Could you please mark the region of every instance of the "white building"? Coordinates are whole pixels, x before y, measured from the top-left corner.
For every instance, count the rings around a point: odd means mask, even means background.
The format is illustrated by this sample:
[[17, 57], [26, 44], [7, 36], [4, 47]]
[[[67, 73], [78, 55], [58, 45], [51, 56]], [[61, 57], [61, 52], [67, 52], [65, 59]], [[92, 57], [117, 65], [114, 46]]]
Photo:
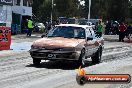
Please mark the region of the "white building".
[[1, 26], [6, 26], [11, 27], [12, 17], [12, 10], [13, 0], [0, 0], [0, 26], [3, 25]]
[[23, 29], [23, 26], [27, 25], [25, 24], [24, 24], [26, 20], [27, 19], [32, 17], [32, 9], [31, 4], [32, 6], [32, 0], [13, 0], [12, 13], [12, 24], [16, 24], [21, 26], [19, 27]]
[[32, 6], [31, 8], [32, 2], [34, 0], [0, 0], [0, 25], [7, 25], [5, 26], [11, 27], [11, 24], [16, 24], [21, 26], [19, 27], [21, 27], [23, 20], [24, 20], [31, 17], [32, 15]]
[[32, 3], [31, 0], [14, 0], [12, 8], [13, 13], [20, 14], [23, 16], [32, 16], [32, 7], [30, 7]]

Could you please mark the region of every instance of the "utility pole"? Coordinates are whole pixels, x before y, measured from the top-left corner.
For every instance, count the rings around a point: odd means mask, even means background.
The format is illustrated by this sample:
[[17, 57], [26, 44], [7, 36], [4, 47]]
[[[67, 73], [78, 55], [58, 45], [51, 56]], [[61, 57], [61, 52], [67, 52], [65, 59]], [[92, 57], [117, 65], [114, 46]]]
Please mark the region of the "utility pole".
[[52, 0], [52, 3], [51, 8], [52, 6], [51, 11], [51, 29], [52, 27], [53, 20], [52, 22], [53, 18], [53, 11], [54, 1]]
[[88, 16], [88, 20], [90, 19], [90, 15], [91, 11], [90, 13], [91, 7], [91, 0], [89, 0], [89, 9]]

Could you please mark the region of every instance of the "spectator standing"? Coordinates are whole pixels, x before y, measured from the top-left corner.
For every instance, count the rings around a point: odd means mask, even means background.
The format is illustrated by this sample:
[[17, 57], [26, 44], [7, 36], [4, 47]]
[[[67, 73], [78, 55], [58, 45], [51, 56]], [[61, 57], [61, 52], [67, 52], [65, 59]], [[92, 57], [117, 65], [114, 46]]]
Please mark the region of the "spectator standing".
[[26, 20], [28, 21], [27, 25], [28, 29], [27, 36], [31, 36], [33, 28], [33, 24], [32, 20], [28, 19], [30, 20]]
[[103, 24], [102, 26], [101, 22], [100, 20], [97, 26], [97, 35], [98, 37], [102, 37], [103, 28]]
[[107, 21], [106, 24], [105, 30], [105, 34], [108, 35], [110, 31], [111, 25], [110, 21]]
[[114, 21], [112, 25], [113, 31], [112, 29], [112, 34], [116, 35], [117, 33], [118, 35], [118, 25], [119, 25], [117, 21]]
[[121, 22], [119, 25], [118, 29], [119, 31], [119, 42], [124, 42], [125, 32], [127, 28], [124, 22]]
[[126, 25], [127, 27], [125, 34], [126, 38], [128, 38], [128, 43], [132, 42], [131, 41], [131, 34], [132, 28], [131, 30], [131, 25]]

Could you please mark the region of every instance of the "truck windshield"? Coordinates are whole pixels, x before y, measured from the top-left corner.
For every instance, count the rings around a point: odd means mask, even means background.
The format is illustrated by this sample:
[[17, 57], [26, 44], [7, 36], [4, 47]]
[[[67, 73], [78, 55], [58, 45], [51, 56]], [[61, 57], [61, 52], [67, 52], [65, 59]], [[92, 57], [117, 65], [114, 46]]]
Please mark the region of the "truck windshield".
[[63, 26], [60, 26], [56, 27], [50, 30], [48, 33], [47, 37], [61, 37], [68, 38], [72, 38], [85, 39], [85, 30], [83, 28], [77, 27], [69, 27]]

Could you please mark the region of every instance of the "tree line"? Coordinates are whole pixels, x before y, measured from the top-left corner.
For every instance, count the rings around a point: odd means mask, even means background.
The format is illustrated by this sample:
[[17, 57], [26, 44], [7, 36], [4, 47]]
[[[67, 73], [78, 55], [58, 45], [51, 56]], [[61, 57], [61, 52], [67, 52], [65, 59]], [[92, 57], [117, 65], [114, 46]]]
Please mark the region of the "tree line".
[[[82, 0], [80, 1], [85, 1], [85, 5], [81, 5], [79, 0], [54, 0], [53, 10], [52, 7], [52, 0], [33, 0], [33, 6], [32, 4], [33, 10], [33, 14], [36, 16], [36, 20], [43, 22], [50, 20], [51, 12], [52, 10], [53, 16], [53, 20], [55, 20], [59, 17], [70, 17], [83, 18], [87, 18], [88, 14], [89, 4], [89, 0]], [[132, 18], [132, 2], [131, 4], [129, 0], [91, 0], [91, 18], [100, 18], [104, 20], [124, 20], [128, 18]]]

